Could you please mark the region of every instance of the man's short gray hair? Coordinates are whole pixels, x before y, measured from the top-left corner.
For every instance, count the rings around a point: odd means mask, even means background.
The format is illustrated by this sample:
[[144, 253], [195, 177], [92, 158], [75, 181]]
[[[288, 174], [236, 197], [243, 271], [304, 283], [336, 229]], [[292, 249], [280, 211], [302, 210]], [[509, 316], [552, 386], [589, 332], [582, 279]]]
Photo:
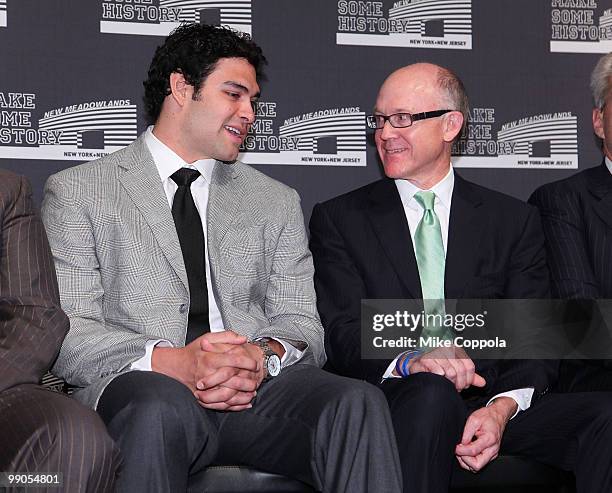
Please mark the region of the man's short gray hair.
[[595, 107], [601, 109], [604, 107], [606, 98], [609, 92], [610, 86], [610, 77], [612, 77], [612, 53], [608, 53], [599, 59], [591, 75], [590, 87], [592, 92], [593, 99]]
[[468, 123], [469, 109], [469, 100], [463, 83], [455, 73], [448, 69], [439, 66], [437, 82], [441, 90], [446, 93], [450, 107], [445, 109], [449, 109], [461, 112], [463, 116], [463, 123], [462, 130], [458, 135], [457, 139], [460, 137]]

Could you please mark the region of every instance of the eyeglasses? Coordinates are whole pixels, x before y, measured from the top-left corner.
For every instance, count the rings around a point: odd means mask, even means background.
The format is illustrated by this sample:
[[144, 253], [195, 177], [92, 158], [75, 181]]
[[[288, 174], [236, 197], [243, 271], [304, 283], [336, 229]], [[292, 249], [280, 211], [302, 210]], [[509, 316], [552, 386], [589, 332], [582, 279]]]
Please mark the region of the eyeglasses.
[[395, 128], [402, 128], [409, 127], [416, 121], [438, 117], [455, 110], [445, 109], [447, 110], [438, 110], [414, 114], [406, 113], [397, 113], [390, 115], [377, 114], [366, 117], [368, 127], [372, 129], [382, 129], [387, 121]]

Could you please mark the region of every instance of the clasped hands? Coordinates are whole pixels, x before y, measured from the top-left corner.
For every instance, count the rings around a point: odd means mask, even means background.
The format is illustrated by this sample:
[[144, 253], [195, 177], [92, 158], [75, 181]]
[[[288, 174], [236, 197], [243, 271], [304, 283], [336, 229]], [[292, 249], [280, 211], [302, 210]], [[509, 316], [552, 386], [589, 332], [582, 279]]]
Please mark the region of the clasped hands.
[[188, 386], [203, 407], [214, 410], [229, 411], [239, 411], [249, 408], [265, 375], [263, 364], [263, 352], [259, 346], [249, 343], [246, 337], [239, 335], [232, 331], [228, 330], [222, 332], [206, 333], [182, 348], [155, 347], [152, 357], [152, 369], [176, 379]]
[[[461, 467], [472, 472], [476, 472], [480, 470], [498, 455], [502, 437], [507, 423], [516, 410], [517, 404], [514, 400], [508, 397], [501, 397], [495, 399], [489, 406], [478, 409], [469, 416], [466, 422], [460, 443], [455, 447], [455, 455]], [[474, 363], [460, 347], [438, 348], [413, 358], [408, 364], [410, 374], [425, 372], [433, 373], [444, 377], [451, 381], [458, 392], [473, 386], [482, 387], [486, 385], [485, 379], [476, 373]]]

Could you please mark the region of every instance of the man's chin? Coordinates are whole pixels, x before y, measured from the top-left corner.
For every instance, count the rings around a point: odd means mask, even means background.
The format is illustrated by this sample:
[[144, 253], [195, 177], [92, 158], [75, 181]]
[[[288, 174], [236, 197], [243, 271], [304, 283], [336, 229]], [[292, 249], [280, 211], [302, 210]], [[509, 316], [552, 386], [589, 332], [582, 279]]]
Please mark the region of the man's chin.
[[228, 152], [218, 155], [218, 156], [214, 158], [218, 161], [219, 161], [227, 163], [231, 163], [235, 162], [238, 158], [239, 154], [238, 150], [234, 152]]
[[396, 164], [387, 164], [383, 163], [383, 170], [386, 176], [391, 179], [401, 179], [405, 173], [405, 170], [403, 166], [399, 166]]

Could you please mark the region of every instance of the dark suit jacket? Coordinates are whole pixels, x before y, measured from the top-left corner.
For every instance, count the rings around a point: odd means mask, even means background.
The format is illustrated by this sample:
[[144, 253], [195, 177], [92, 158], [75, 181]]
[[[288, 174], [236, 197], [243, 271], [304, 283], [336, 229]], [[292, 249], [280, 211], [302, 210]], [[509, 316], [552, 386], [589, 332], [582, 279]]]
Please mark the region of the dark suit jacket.
[[[589, 303], [589, 300], [612, 299], [612, 176], [604, 162], [599, 166], [587, 169], [568, 178], [542, 186], [533, 193], [529, 201], [540, 209], [546, 240], [547, 256], [551, 277], [551, 289], [553, 297], [574, 300], [568, 310], [568, 327], [572, 327], [575, 332], [574, 336], [584, 332], [590, 340], [597, 341], [597, 353], [608, 353], [612, 344], [609, 322], [612, 318], [612, 307], [608, 301]], [[612, 386], [612, 361], [608, 356], [608, 360], [564, 360], [561, 365], [559, 379], [559, 390], [585, 391], [590, 390], [610, 390]], [[607, 367], [605, 371], [598, 370], [600, 366]]]
[[566, 179], [542, 186], [533, 193], [529, 201], [540, 209], [547, 245], [547, 255], [551, 276], [551, 289], [553, 297], [579, 299], [612, 298], [612, 175], [604, 164], [582, 171]]
[[63, 339], [69, 328], [69, 321], [59, 306], [59, 297], [53, 261], [43, 225], [33, 206], [30, 186], [25, 178], [0, 169], [0, 392], [18, 384], [27, 383], [38, 383], [44, 373], [50, 368], [58, 353]]
[[[417, 299], [422, 297], [417, 265], [401, 200], [393, 180], [384, 179], [314, 207], [310, 223], [311, 247], [315, 263], [315, 281], [320, 315], [326, 332], [326, 348], [330, 369], [345, 375], [368, 380], [374, 384], [380, 384], [381, 378], [391, 360], [362, 360], [360, 353], [360, 302], [362, 298]], [[549, 293], [543, 236], [537, 210], [515, 199], [468, 182], [456, 174], [450, 214], [445, 279], [445, 294], [448, 299], [473, 298], [546, 298]], [[555, 373], [555, 366], [536, 361], [484, 361], [476, 365], [488, 383], [480, 398], [517, 388], [534, 387], [537, 395], [545, 391]]]

